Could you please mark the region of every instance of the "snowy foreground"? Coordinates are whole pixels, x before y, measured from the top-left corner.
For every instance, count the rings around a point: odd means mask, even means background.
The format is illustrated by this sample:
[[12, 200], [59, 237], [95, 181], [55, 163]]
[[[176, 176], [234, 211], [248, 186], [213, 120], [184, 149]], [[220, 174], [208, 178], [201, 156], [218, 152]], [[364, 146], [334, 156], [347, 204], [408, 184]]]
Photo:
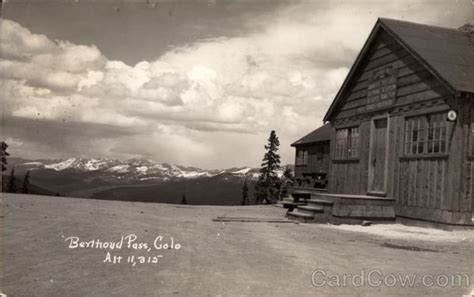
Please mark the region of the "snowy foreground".
[[370, 227], [280, 223], [213, 222], [212, 218], [219, 216], [263, 218], [284, 218], [284, 209], [268, 206], [229, 207], [225, 206], [190, 206], [121, 202], [20, 195], [3, 195], [2, 200], [1, 239], [3, 251], [1, 292], [11, 296], [326, 296], [463, 296], [472, 290], [473, 271], [472, 258], [474, 248], [472, 231], [447, 231], [399, 225], [375, 225]]

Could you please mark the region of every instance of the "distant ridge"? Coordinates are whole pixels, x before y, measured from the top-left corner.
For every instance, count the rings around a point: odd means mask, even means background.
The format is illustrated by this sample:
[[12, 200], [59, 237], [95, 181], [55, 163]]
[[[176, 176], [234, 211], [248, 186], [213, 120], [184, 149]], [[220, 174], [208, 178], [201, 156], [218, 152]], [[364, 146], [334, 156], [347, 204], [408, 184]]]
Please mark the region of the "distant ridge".
[[[30, 182], [41, 188], [48, 189], [51, 196], [58, 193], [62, 195], [72, 197], [151, 202], [178, 203], [185, 193], [190, 204], [233, 205], [240, 203], [243, 181], [247, 179], [251, 193], [253, 189], [253, 184], [259, 176], [259, 168], [237, 167], [226, 169], [207, 170], [166, 163], [157, 163], [150, 160], [138, 159], [122, 160], [99, 158], [81, 158], [28, 160], [20, 158], [9, 158], [8, 163], [9, 170], [14, 167], [17, 177], [23, 177], [26, 171], [30, 170]], [[278, 174], [283, 174], [283, 167]]]

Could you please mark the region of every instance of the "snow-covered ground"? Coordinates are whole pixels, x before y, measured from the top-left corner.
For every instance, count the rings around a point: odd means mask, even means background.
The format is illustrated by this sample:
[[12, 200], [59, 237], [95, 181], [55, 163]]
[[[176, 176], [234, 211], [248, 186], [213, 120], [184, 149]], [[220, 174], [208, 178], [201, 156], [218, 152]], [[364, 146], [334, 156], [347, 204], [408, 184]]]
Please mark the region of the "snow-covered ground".
[[[9, 296], [92, 297], [107, 296], [363, 296], [464, 296], [473, 289], [468, 286], [422, 286], [404, 287], [397, 284], [374, 287], [366, 284], [361, 286], [312, 286], [312, 276], [315, 271], [325, 271], [328, 275], [343, 276], [379, 271], [385, 275], [415, 275], [420, 278], [426, 275], [469, 275], [473, 279], [472, 257], [474, 250], [472, 242], [465, 240], [463, 232], [451, 232], [433, 229], [398, 225], [346, 226], [328, 226], [316, 224], [221, 222], [212, 222], [217, 216], [259, 218], [284, 218], [285, 209], [269, 206], [200, 206], [74, 199], [55, 197], [4, 194], [2, 203], [4, 218], [0, 219], [2, 250], [2, 291]], [[149, 252], [132, 248], [110, 251], [114, 255], [123, 256], [124, 261], [130, 256], [163, 254], [157, 264], [141, 264], [133, 267], [126, 262], [118, 264], [104, 263], [106, 249], [69, 249], [64, 238], [76, 236], [84, 240], [116, 241], [126, 234], [136, 234], [137, 242], [153, 244], [157, 236], [173, 237], [175, 243], [181, 244], [181, 249], [153, 250]]]
[[324, 228], [362, 233], [394, 239], [409, 240], [435, 241], [446, 242], [455, 242], [470, 241], [474, 242], [474, 230], [469, 230], [449, 231], [426, 227], [409, 226], [401, 224], [375, 224], [370, 226], [352, 225], [334, 225], [328, 224], [326, 225], [319, 225]]

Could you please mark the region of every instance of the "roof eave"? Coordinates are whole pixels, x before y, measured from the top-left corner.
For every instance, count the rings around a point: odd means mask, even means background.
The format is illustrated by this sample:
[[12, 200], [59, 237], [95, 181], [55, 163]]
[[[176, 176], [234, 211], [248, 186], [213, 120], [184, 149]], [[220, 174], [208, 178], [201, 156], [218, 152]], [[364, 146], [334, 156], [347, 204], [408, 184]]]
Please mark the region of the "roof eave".
[[384, 18], [378, 18], [378, 19], [362, 48], [357, 57], [336, 96], [323, 119], [324, 123], [325, 122], [329, 121], [330, 117], [334, 111], [343, 93], [349, 82], [352, 78], [357, 68], [361, 62], [377, 32], [382, 28], [396, 40], [400, 43], [405, 50], [406, 50], [421, 64], [434, 76], [453, 94], [459, 93], [459, 91], [447, 81], [425, 60], [413, 49], [400, 37], [394, 32], [383, 22]]
[[454, 86], [453, 86], [440, 75], [438, 71], [437, 71], [424, 59], [413, 49], [400, 37], [394, 32], [385, 24], [381, 20], [380, 24], [381, 23], [382, 28], [401, 44], [404, 49], [406, 50], [421, 64], [434, 76], [453, 94], [455, 94], [458, 92]]
[[361, 62], [371, 43], [373, 39], [378, 31], [380, 27], [381, 20], [378, 18], [376, 23], [372, 29], [369, 35], [357, 57], [350, 69], [350, 70], [343, 83], [339, 90], [330, 106], [323, 119], [323, 123], [329, 121], [329, 118], [333, 112], [342, 94], [355, 72], [355, 71]]
[[299, 143], [293, 143], [289, 146], [295, 147], [307, 145], [319, 144], [321, 143], [328, 142], [331, 140], [327, 139], [325, 140], [315, 141], [311, 142]]

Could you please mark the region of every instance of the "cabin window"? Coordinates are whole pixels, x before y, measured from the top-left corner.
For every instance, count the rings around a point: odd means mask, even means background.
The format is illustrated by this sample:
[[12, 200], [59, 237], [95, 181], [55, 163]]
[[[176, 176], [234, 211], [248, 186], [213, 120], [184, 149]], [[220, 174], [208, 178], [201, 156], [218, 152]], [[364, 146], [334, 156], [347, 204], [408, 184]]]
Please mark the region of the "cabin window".
[[405, 125], [405, 155], [444, 154], [447, 152], [447, 138], [448, 124], [445, 113], [437, 113], [417, 117], [407, 118]]
[[358, 127], [354, 127], [354, 128], [349, 129], [349, 135], [348, 152], [348, 156], [349, 158], [353, 158], [358, 157], [359, 152], [359, 129]]
[[338, 129], [336, 131], [335, 158], [338, 159], [357, 158], [359, 154], [359, 127], [350, 127], [352, 128]]
[[296, 161], [296, 165], [307, 165], [308, 161], [308, 151], [306, 150], [298, 150], [297, 155]]

